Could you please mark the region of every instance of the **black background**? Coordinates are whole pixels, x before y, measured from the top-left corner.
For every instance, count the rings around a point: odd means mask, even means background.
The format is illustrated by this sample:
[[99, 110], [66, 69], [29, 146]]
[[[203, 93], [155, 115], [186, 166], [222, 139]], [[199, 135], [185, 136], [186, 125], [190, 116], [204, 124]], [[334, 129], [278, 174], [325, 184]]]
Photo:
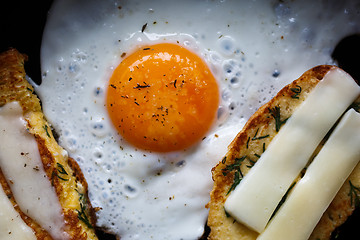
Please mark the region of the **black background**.
[[1, 40], [0, 51], [4, 51], [11, 47], [15, 48], [19, 51], [28, 55], [29, 59], [25, 65], [25, 69], [27, 73], [33, 80], [37, 82], [41, 81], [40, 60], [40, 49], [43, 29], [46, 21], [47, 13], [52, 3], [52, 1], [41, 0], [43, 1], [7, 1], [3, 1], [1, 5], [0, 24]]

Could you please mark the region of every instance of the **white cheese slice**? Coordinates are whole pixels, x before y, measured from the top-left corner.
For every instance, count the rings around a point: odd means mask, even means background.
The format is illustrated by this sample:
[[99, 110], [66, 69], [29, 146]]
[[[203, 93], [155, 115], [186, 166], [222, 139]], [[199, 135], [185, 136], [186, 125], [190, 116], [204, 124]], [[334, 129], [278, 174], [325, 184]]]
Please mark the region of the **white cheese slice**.
[[10, 187], [16, 201], [22, 211], [37, 222], [40, 226], [47, 230], [54, 239], [68, 239], [67, 233], [64, 232], [65, 224], [60, 203], [55, 191], [45, 173], [39, 152], [37, 143], [33, 135], [29, 134], [26, 129], [27, 123], [23, 117], [22, 107], [16, 102], [11, 102], [0, 108], [0, 167]]
[[314, 160], [308, 168], [304, 176], [295, 186], [282, 206], [257, 240], [286, 240], [290, 239], [295, 240], [304, 240], [308, 239], [316, 225], [338, 191], [352, 171], [360, 159], [360, 114], [351, 108], [344, 116], [328, 140]]
[[32, 229], [24, 222], [19, 214], [15, 209], [2, 188], [0, 186], [0, 239], [5, 240], [35, 240], [37, 239]]
[[306, 99], [294, 112], [271, 142], [266, 150], [261, 156], [258, 161], [229, 196], [225, 203], [225, 210], [239, 222], [260, 233], [263, 231], [275, 209], [291, 184], [305, 166], [315, 149], [334, 124], [347, 108], [360, 94], [360, 88], [350, 76], [345, 72], [339, 69], [332, 69], [324, 77], [310, 93]]

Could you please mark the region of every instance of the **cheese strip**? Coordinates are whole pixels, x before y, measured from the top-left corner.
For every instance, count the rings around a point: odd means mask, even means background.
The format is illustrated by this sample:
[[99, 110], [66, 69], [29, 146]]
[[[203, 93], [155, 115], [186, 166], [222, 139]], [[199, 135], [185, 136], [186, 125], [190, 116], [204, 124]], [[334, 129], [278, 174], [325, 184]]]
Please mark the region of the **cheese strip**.
[[5, 176], [17, 203], [22, 211], [34, 220], [52, 235], [53, 239], [68, 239], [68, 235], [64, 232], [65, 224], [61, 206], [55, 191], [45, 173], [39, 152], [37, 143], [33, 135], [29, 134], [26, 130], [26, 122], [23, 116], [22, 109], [18, 102], [11, 102], [0, 108], [0, 166]]
[[290, 239], [295, 240], [304, 240], [308, 239], [316, 225], [338, 191], [352, 171], [360, 159], [360, 114], [351, 108], [345, 115], [317, 156], [308, 168], [304, 176], [295, 186], [285, 202], [265, 229], [265, 231], [256, 239], [261, 240], [286, 240]]
[[19, 240], [17, 239], [26, 240], [35, 240], [37, 239], [32, 229], [24, 222], [19, 214], [15, 209], [2, 188], [0, 186], [0, 239], [5, 240]]
[[332, 69], [324, 77], [310, 93], [306, 99], [294, 112], [271, 142], [266, 150], [261, 156], [257, 162], [227, 199], [225, 203], [225, 210], [239, 222], [260, 233], [263, 231], [275, 209], [291, 184], [305, 166], [318, 145], [330, 129], [347, 108], [357, 97], [360, 93], [360, 89], [352, 78], [346, 73], [339, 69]]

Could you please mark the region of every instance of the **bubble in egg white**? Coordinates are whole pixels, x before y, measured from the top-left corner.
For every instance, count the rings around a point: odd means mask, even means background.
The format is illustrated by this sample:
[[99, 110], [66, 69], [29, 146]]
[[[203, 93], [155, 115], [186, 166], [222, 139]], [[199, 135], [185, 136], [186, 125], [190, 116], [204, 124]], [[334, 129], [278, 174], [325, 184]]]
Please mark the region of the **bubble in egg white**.
[[101, 118], [99, 119], [92, 119], [90, 123], [89, 130], [94, 136], [101, 138], [107, 135], [108, 131], [109, 131], [106, 127], [107, 124], [105, 124], [103, 119]]
[[217, 113], [217, 117], [219, 122], [221, 123], [225, 122], [228, 117], [229, 117], [229, 113], [228, 108], [221, 105], [222, 106], [219, 106]]
[[67, 136], [67, 138], [66, 136], [64, 140], [63, 144], [64, 142], [64, 147], [69, 151], [72, 153], [76, 152], [78, 147], [77, 145], [77, 141], [75, 136]]
[[[204, 206], [208, 201], [212, 183], [210, 170], [225, 154], [227, 146], [249, 117], [287, 83], [295, 79], [309, 68], [318, 64], [331, 63], [330, 51], [338, 40], [350, 32], [359, 29], [359, 16], [352, 13], [353, 2], [337, 3], [337, 10], [346, 7], [350, 13], [335, 11], [320, 17], [313, 10], [324, 9], [323, 2], [315, 2], [316, 6], [310, 9], [301, 1], [279, 2], [257, 1], [246, 2], [238, 1], [131, 1], [127, 2], [109, 1], [61, 0], [54, 3], [44, 35], [42, 50], [42, 70], [43, 82], [36, 90], [42, 100], [45, 114], [60, 136], [60, 143], [80, 165], [88, 182], [90, 198], [93, 206], [98, 206], [103, 209], [97, 213], [99, 225], [121, 236], [121, 239], [195, 239], [201, 236], [208, 210]], [[118, 135], [111, 124], [104, 107], [107, 82], [112, 72], [123, 58], [122, 54], [129, 55], [140, 45], [166, 41], [182, 45], [204, 58], [219, 83], [221, 101], [217, 113], [217, 121], [213, 128], [197, 146], [176, 153], [158, 154], [135, 149]], [[141, 28], [147, 23], [143, 33]]]
[[96, 147], [93, 153], [94, 156], [98, 163], [101, 162], [101, 161], [103, 157], [103, 153], [101, 149], [97, 148]]
[[235, 44], [235, 40], [229, 36], [224, 36], [220, 38], [218, 42], [219, 46], [220, 52], [221, 53], [226, 56], [230, 56], [236, 53]]
[[280, 70], [276, 69], [273, 71], [272, 77], [276, 78], [280, 76]]

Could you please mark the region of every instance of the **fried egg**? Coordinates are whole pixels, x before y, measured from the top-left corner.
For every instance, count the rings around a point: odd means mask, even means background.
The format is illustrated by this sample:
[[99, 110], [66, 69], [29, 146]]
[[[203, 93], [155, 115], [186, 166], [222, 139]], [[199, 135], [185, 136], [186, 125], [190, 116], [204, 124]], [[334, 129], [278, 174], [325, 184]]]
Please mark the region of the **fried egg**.
[[80, 165], [89, 184], [89, 195], [93, 205], [101, 209], [97, 212], [98, 225], [124, 239], [197, 239], [203, 234], [208, 212], [206, 206], [212, 186], [211, 169], [225, 154], [228, 145], [251, 115], [263, 104], [271, 99], [279, 89], [299, 76], [308, 69], [319, 64], [333, 64], [331, 52], [339, 40], [348, 34], [359, 31], [360, 16], [353, 1], [334, 1], [330, 3], [299, 1], [149, 1], [107, 1], [63, 0], [55, 1], [50, 11], [43, 37], [41, 53], [42, 83], [35, 88], [42, 101], [44, 113], [58, 134], [60, 143]]

